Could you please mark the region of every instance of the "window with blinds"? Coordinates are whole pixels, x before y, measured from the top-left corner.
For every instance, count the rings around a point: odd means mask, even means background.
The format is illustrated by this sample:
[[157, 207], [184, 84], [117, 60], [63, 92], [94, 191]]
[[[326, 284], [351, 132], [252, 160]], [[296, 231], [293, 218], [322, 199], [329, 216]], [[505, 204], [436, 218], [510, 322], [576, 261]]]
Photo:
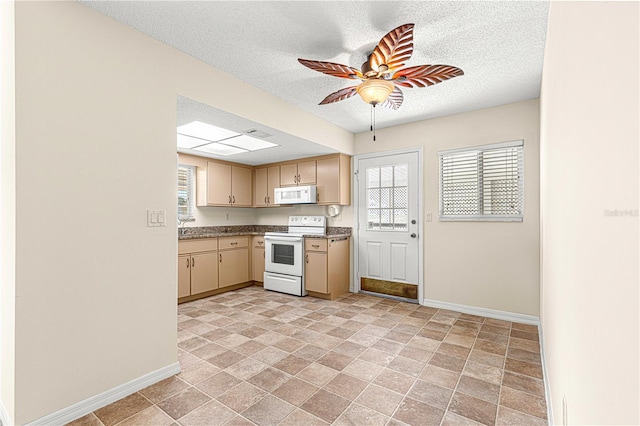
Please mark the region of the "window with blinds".
[[178, 168], [178, 220], [193, 219], [194, 203], [194, 198], [195, 192], [194, 187], [195, 171], [193, 166], [179, 165]]
[[522, 140], [498, 144], [439, 152], [440, 190], [439, 217], [443, 221], [522, 221], [524, 197], [524, 145]]

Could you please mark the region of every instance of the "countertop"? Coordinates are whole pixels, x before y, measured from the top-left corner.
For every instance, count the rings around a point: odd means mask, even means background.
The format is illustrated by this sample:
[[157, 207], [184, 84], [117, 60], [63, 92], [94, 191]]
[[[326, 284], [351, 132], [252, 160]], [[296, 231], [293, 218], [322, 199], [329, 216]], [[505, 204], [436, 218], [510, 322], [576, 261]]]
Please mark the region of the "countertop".
[[[287, 232], [287, 226], [257, 225], [237, 225], [233, 226], [216, 226], [178, 228], [178, 240], [186, 240], [204, 238], [213, 238], [252, 235], [258, 236], [263, 235], [267, 232]], [[351, 236], [352, 229], [348, 227], [327, 227], [326, 235], [305, 235], [305, 238], [339, 238]]]

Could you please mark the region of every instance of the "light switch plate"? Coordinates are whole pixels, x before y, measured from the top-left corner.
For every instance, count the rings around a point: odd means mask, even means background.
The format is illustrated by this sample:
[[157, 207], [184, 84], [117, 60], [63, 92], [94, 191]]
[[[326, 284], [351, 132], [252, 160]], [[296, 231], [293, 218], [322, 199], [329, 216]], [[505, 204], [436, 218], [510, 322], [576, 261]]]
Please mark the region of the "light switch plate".
[[166, 227], [166, 210], [147, 210], [147, 227]]
[[426, 222], [432, 222], [433, 218], [432, 212], [427, 212], [426, 215]]

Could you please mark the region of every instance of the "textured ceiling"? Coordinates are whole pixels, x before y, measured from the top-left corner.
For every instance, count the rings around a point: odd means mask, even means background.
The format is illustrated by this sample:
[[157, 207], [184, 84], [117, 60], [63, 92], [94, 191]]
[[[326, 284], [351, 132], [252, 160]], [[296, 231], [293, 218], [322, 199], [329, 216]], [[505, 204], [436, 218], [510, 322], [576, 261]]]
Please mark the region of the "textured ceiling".
[[350, 81], [321, 74], [299, 65], [297, 58], [337, 62], [359, 68], [380, 39], [390, 30], [404, 23], [414, 23], [414, 53], [406, 65], [445, 64], [460, 67], [466, 75], [426, 88], [404, 89], [405, 101], [399, 110], [377, 109], [376, 122], [380, 128], [539, 97], [548, 8], [547, 1], [446, 1], [442, 2], [328, 1], [317, 2], [297, 1], [209, 1], [201, 2], [179, 1], [111, 1], [105, 2], [83, 1], [89, 6], [284, 100], [354, 133], [368, 131], [370, 122], [370, 107], [357, 96], [337, 103], [319, 106], [319, 102], [329, 93], [354, 84]]

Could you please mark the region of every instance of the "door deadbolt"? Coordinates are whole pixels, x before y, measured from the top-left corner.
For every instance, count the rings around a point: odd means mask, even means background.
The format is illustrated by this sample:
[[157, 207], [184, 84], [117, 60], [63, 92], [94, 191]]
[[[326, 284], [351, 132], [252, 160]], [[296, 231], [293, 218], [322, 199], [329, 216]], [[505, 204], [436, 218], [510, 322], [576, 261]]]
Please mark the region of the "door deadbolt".
[[411, 219], [411, 224], [415, 224], [414, 225], [416, 224], [416, 220], [414, 218], [412, 221]]
[[415, 233], [413, 233], [411, 234], [410, 235], [411, 238], [416, 238], [417, 236], [417, 234]]

